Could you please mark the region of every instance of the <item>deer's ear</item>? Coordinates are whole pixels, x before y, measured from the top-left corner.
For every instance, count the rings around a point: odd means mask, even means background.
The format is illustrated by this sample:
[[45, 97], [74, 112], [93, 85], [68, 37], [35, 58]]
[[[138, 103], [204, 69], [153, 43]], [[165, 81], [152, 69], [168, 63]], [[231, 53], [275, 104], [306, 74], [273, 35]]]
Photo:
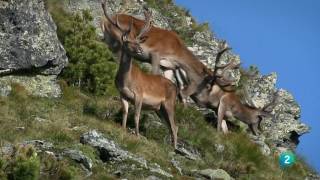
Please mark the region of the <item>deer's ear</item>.
[[148, 38], [148, 36], [141, 36], [143, 37], [139, 38], [139, 43], [144, 43]]

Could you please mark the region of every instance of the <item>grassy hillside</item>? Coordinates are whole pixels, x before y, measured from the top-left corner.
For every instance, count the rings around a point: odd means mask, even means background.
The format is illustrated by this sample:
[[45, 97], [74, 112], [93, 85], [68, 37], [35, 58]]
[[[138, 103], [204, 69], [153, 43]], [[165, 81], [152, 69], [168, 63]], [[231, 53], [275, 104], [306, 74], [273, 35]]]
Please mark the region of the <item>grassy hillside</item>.
[[[296, 164], [290, 168], [281, 170], [278, 164], [278, 159], [276, 155], [264, 156], [257, 145], [252, 143], [247, 135], [241, 132], [233, 132], [226, 135], [217, 132], [211, 121], [207, 120], [199, 111], [192, 107], [183, 108], [179, 103], [176, 108], [176, 121], [179, 128], [178, 136], [180, 144], [184, 144], [188, 148], [200, 154], [200, 158], [191, 160], [175, 153], [169, 142], [170, 140], [168, 128], [153, 112], [144, 111], [141, 117], [141, 135], [140, 139], [131, 133], [134, 126], [132, 108], [130, 112], [127, 131], [121, 128], [121, 108], [118, 95], [113, 84], [113, 80], [117, 66], [106, 45], [99, 41], [92, 26], [81, 24], [91, 21], [90, 14], [72, 15], [65, 12], [59, 7], [49, 3], [49, 10], [54, 9], [53, 17], [57, 24], [59, 37], [65, 48], [71, 64], [62, 74], [60, 84], [63, 90], [63, 96], [57, 99], [33, 97], [29, 95], [25, 89], [18, 84], [14, 84], [11, 94], [7, 97], [0, 97], [0, 149], [9, 144], [16, 145], [13, 156], [0, 156], [0, 179], [56, 179], [85, 179], [86, 173], [79, 164], [68, 158], [53, 158], [45, 152], [36, 152], [33, 146], [22, 146], [18, 144], [28, 140], [42, 140], [53, 143], [55, 151], [59, 152], [68, 149], [80, 150], [93, 161], [93, 167], [90, 179], [116, 179], [120, 178], [141, 179], [153, 174], [149, 171], [144, 169], [135, 169], [124, 171], [119, 176], [115, 172], [135, 163], [128, 161], [111, 163], [102, 161], [97, 150], [88, 145], [80, 144], [80, 136], [84, 133], [94, 129], [102, 133], [107, 137], [115, 141], [122, 148], [145, 159], [149, 162], [158, 164], [163, 169], [172, 174], [175, 179], [194, 179], [194, 170], [213, 169], [223, 169], [236, 179], [304, 179], [311, 170], [302, 160], [298, 160]], [[172, 158], [179, 162], [184, 175], [180, 175], [178, 171], [171, 163]]]
[[[108, 177], [119, 167], [123, 166], [123, 163], [115, 164], [103, 163], [99, 158], [98, 152], [91, 147], [79, 143], [79, 138], [82, 133], [95, 129], [117, 142], [122, 148], [140, 156], [151, 162], [158, 163], [163, 169], [170, 170], [177, 180], [183, 178], [177, 171], [170, 162], [173, 149], [169, 143], [168, 130], [164, 128], [148, 129], [148, 123], [157, 119], [147, 111], [142, 117], [141, 129], [143, 137], [138, 138], [129, 131], [127, 132], [120, 128], [120, 103], [116, 97], [101, 96], [99, 97], [83, 93], [76, 89], [69, 87], [62, 81], [64, 96], [59, 99], [55, 99], [31, 97], [21, 86], [15, 85], [13, 92], [9, 97], [0, 97], [0, 122], [2, 129], [0, 133], [0, 142], [2, 146], [8, 143], [17, 144], [26, 140], [40, 139], [52, 142], [57, 149], [77, 149], [83, 151], [87, 156], [92, 158], [94, 163], [91, 179], [102, 179]], [[183, 108], [177, 105], [176, 120], [179, 127], [179, 141], [184, 143], [200, 152], [201, 160], [189, 160], [179, 155], [175, 155], [186, 175], [192, 175], [193, 169], [221, 168], [225, 170], [233, 177], [237, 179], [280, 179], [301, 179], [307, 175], [309, 168], [300, 160], [291, 168], [284, 170], [280, 170], [276, 156], [269, 157], [262, 155], [258, 147], [250, 141], [246, 134], [236, 132], [225, 135], [216, 132], [211, 123], [206, 121], [201, 113], [192, 108]], [[47, 178], [70, 176], [68, 179], [84, 177], [84, 173], [79, 165], [68, 159], [63, 159], [55, 164], [60, 171], [53, 171], [54, 168], [48, 170]], [[3, 175], [12, 173], [8, 167], [17, 165], [11, 157], [1, 157]], [[35, 168], [46, 169], [49, 163], [45, 153], [40, 153], [37, 158], [41, 165]], [[131, 172], [122, 176], [134, 179], [145, 177], [149, 172], [144, 171], [137, 173]], [[217, 143], [225, 148], [221, 153], [216, 147]], [[129, 128], [133, 128], [133, 120], [131, 115], [129, 122]], [[39, 122], [39, 118], [44, 120]]]

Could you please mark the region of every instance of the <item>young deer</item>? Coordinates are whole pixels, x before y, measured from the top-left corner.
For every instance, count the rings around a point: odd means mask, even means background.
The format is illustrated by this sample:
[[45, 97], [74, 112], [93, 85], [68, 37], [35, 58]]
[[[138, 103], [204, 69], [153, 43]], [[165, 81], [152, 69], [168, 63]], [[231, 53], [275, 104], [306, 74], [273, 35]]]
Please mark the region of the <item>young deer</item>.
[[105, 16], [101, 22], [101, 27], [107, 42], [115, 52], [121, 52], [122, 39], [121, 38], [121, 29], [128, 29], [128, 28], [132, 22], [132, 28], [130, 32], [127, 36], [127, 52], [132, 56], [141, 61], [152, 63], [152, 74], [159, 74], [159, 68], [162, 67], [165, 69], [174, 71], [181, 68], [186, 74], [188, 82], [187, 86], [181, 90], [182, 99], [184, 99], [196, 92], [200, 83], [206, 78], [211, 78], [213, 74], [204, 64], [200, 62], [184, 44], [183, 42], [175, 32], [159, 28], [152, 26], [151, 15], [150, 11], [145, 11], [146, 20], [144, 21], [125, 14], [117, 14], [111, 17], [107, 14], [104, 1], [102, 2], [102, 6]]
[[[117, 88], [120, 93], [123, 107], [123, 120], [122, 124], [123, 128], [126, 128], [127, 116], [128, 115], [129, 101], [135, 106], [135, 114], [134, 118], [135, 122], [135, 132], [139, 137], [139, 122], [141, 109], [142, 107], [151, 109], [156, 110], [158, 114], [165, 118], [170, 127], [174, 149], [177, 145], [177, 133], [178, 129], [175, 123], [175, 105], [177, 89], [174, 83], [167, 79], [159, 75], [153, 75], [142, 72], [132, 61], [132, 58], [128, 52], [127, 54], [125, 42], [122, 47], [120, 62], [119, 68], [116, 76], [115, 83]], [[123, 33], [123, 39], [125, 39], [128, 34], [131, 30], [130, 26], [129, 30]]]

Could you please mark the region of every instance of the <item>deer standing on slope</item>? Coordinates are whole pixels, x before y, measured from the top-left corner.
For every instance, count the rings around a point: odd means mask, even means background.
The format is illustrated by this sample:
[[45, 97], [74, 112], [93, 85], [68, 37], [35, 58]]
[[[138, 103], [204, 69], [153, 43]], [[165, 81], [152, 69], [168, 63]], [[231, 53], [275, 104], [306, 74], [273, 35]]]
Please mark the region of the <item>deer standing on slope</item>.
[[122, 43], [121, 34], [122, 36], [121, 29], [128, 29], [128, 28], [132, 22], [132, 28], [130, 32], [127, 36], [127, 50], [130, 55], [141, 61], [152, 63], [152, 74], [159, 74], [159, 68], [161, 67], [175, 71], [177, 69], [181, 69], [186, 73], [186, 77], [184, 77], [188, 82], [186, 87], [181, 90], [182, 100], [193, 94], [198, 90], [198, 86], [206, 79], [214, 78], [211, 70], [206, 67], [200, 60], [195, 57], [191, 51], [187, 48], [183, 42], [175, 32], [159, 28], [152, 26], [151, 16], [151, 12], [145, 11], [146, 20], [144, 21], [125, 14], [117, 14], [111, 17], [107, 13], [105, 7], [105, 2], [102, 2], [102, 6], [105, 16], [101, 22], [101, 26], [105, 39], [109, 45], [114, 51], [119, 53], [122, 51], [121, 47]]
[[[250, 129], [254, 135], [258, 135], [258, 129], [260, 129], [260, 123], [263, 117], [271, 117], [269, 109], [275, 103], [277, 96], [275, 96], [272, 102], [261, 109], [255, 108], [242, 103], [240, 98], [234, 90], [230, 91], [226, 90], [227, 89], [216, 83], [219, 81], [219, 76], [215, 75], [215, 79], [211, 81], [211, 79], [206, 82], [203, 82], [202, 85], [203, 86], [199, 92], [191, 97], [198, 105], [204, 107], [213, 109], [217, 111], [218, 117], [217, 130], [220, 131], [222, 127], [223, 133], [227, 133], [228, 131], [224, 118], [236, 118], [249, 125]], [[230, 49], [224, 44], [222, 44], [217, 58], [216, 64], [218, 63], [222, 54], [223, 53]], [[237, 65], [232, 62], [224, 66], [224, 71], [231, 68], [236, 68], [240, 65]], [[216, 66], [216, 73], [218, 67]], [[223, 81], [228, 81], [224, 79]], [[224, 74], [224, 72], [221, 73]]]
[[124, 31], [122, 37], [124, 42], [122, 46], [121, 54], [120, 63], [118, 71], [116, 75], [115, 83], [117, 88], [120, 93], [123, 107], [123, 119], [122, 124], [123, 128], [126, 128], [127, 117], [128, 113], [129, 103], [130, 101], [135, 107], [135, 114], [134, 118], [135, 122], [135, 131], [137, 136], [139, 136], [139, 122], [141, 109], [142, 107], [151, 109], [156, 110], [159, 115], [165, 118], [170, 127], [171, 134], [174, 147], [175, 149], [177, 146], [177, 133], [178, 129], [175, 123], [175, 105], [176, 99], [177, 89], [174, 83], [167, 79], [159, 75], [155, 75], [149, 74], [143, 72], [134, 64], [133, 64], [131, 55], [126, 51], [126, 42], [124, 39], [126, 39], [131, 30], [131, 26], [130, 25], [128, 31]]

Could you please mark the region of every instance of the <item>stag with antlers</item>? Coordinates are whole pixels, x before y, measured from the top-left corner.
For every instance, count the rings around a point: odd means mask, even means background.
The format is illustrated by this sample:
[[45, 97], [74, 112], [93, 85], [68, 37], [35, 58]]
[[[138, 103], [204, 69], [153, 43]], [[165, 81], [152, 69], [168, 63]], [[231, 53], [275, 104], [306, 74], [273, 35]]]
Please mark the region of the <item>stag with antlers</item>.
[[159, 67], [160, 67], [166, 70], [172, 70], [176, 73], [176, 69], [181, 69], [186, 73], [186, 77], [184, 77], [188, 82], [186, 87], [181, 88], [181, 92], [182, 100], [193, 94], [199, 89], [198, 86], [206, 79], [213, 78], [213, 72], [206, 67], [200, 60], [195, 57], [191, 51], [187, 48], [183, 42], [175, 32], [159, 28], [152, 26], [151, 12], [145, 9], [145, 21], [123, 14], [117, 14], [111, 17], [107, 14], [104, 1], [103, 0], [102, 6], [105, 16], [106, 17], [102, 19], [101, 26], [105, 38], [110, 47], [116, 52], [121, 52], [121, 48], [122, 43], [121, 34], [122, 30], [127, 30], [132, 22], [132, 28], [127, 38], [127, 52], [132, 56], [141, 61], [152, 63], [152, 74], [159, 74]]
[[[274, 105], [278, 95], [275, 96], [273, 101], [268, 105], [261, 109], [249, 106], [241, 102], [241, 98], [236, 94], [235, 90], [228, 90], [228, 87], [232, 81], [224, 78], [225, 71], [229, 69], [238, 68], [239, 65], [233, 62], [231, 62], [223, 66], [218, 66], [219, 61], [222, 54], [229, 50], [230, 50], [224, 42], [220, 44], [220, 51], [217, 57], [215, 71], [215, 78], [203, 82], [197, 94], [192, 95], [191, 97], [199, 106], [203, 107], [210, 108], [217, 111], [218, 119], [217, 128], [219, 132], [222, 129], [224, 133], [227, 133], [228, 131], [224, 118], [228, 119], [235, 118], [249, 125], [250, 129], [254, 135], [257, 135], [261, 120], [265, 117], [271, 117], [269, 108]], [[216, 74], [219, 68], [224, 68], [221, 76]], [[225, 84], [227, 88], [223, 86]]]
[[[177, 89], [174, 83], [167, 79], [159, 75], [155, 75], [149, 74], [143, 72], [134, 64], [133, 64], [131, 55], [127, 51], [126, 43], [123, 44], [121, 54], [120, 63], [118, 71], [116, 75], [115, 84], [120, 93], [123, 107], [123, 120], [122, 124], [123, 128], [126, 128], [127, 117], [128, 113], [129, 102], [135, 105], [135, 114], [134, 118], [135, 122], [135, 132], [139, 137], [139, 123], [141, 108], [143, 107], [151, 109], [156, 110], [160, 117], [164, 117], [169, 124], [172, 137], [172, 141], [175, 149], [177, 146], [177, 133], [178, 129], [175, 123], [175, 103], [176, 99]], [[127, 37], [131, 29], [131, 24], [127, 31], [122, 31], [122, 38], [124, 42], [126, 42]]]

